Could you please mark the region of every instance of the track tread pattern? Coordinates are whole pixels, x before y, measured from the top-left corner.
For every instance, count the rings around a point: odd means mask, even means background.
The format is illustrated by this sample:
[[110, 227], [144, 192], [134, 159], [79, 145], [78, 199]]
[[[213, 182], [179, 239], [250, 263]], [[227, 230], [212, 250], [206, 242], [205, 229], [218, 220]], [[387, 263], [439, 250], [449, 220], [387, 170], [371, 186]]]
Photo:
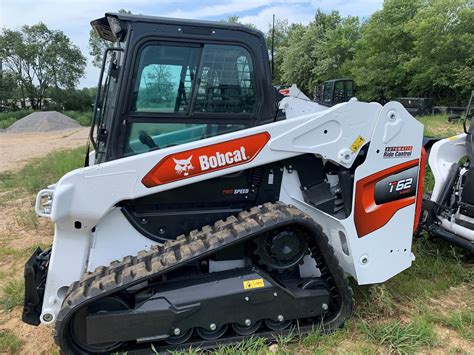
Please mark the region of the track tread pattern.
[[67, 324], [76, 310], [93, 301], [143, 282], [160, 276], [171, 270], [187, 263], [195, 259], [204, 257], [232, 244], [246, 240], [273, 228], [291, 224], [299, 224], [311, 229], [324, 238], [314, 238], [320, 252], [314, 256], [318, 266], [322, 265], [322, 274], [331, 283], [330, 288], [334, 294], [335, 299], [339, 299], [340, 307], [344, 308], [341, 317], [336, 317], [333, 325], [330, 321], [324, 325], [324, 329], [330, 331], [342, 326], [344, 321], [350, 314], [352, 307], [352, 292], [334, 254], [333, 250], [320, 226], [309, 216], [295, 207], [281, 202], [275, 203], [266, 203], [260, 207], [254, 207], [247, 211], [240, 212], [237, 217], [231, 216], [224, 220], [220, 220], [211, 225], [204, 226], [199, 230], [193, 230], [187, 235], [180, 235], [174, 240], [168, 241], [160, 246], [153, 246], [148, 250], [142, 250], [135, 256], [126, 256], [120, 261], [112, 261], [109, 266], [99, 266], [92, 272], [85, 273], [80, 280], [73, 283], [70, 287], [66, 295], [56, 321], [55, 332], [55, 341], [65, 353], [75, 352], [68, 346], [67, 335]]

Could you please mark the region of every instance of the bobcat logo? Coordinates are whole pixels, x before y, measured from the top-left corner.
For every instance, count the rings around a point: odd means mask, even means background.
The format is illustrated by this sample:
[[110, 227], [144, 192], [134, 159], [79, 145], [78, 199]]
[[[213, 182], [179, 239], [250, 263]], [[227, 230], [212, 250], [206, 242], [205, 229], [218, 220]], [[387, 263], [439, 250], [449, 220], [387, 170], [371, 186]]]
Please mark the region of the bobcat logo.
[[192, 155], [186, 159], [176, 160], [178, 159], [173, 158], [174, 161], [176, 165], [175, 166], [175, 170], [177, 175], [179, 175], [184, 174], [182, 175], [187, 176], [189, 175], [189, 171], [194, 169], [194, 167], [191, 162], [193, 155]]

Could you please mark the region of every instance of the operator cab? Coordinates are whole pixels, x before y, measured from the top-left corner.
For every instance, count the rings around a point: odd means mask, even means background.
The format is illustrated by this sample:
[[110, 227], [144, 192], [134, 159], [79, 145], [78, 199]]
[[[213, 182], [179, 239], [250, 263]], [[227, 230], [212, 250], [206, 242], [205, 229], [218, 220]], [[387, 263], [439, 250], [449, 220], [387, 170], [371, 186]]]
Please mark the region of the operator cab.
[[103, 162], [202, 139], [274, 121], [276, 112], [268, 65], [268, 57], [263, 33], [242, 25], [201, 21], [192, 21], [124, 14], [108, 13], [102, 18], [91, 22], [92, 26], [102, 39], [111, 42], [111, 47], [105, 52], [94, 113], [90, 139], [96, 153], [95, 162]]

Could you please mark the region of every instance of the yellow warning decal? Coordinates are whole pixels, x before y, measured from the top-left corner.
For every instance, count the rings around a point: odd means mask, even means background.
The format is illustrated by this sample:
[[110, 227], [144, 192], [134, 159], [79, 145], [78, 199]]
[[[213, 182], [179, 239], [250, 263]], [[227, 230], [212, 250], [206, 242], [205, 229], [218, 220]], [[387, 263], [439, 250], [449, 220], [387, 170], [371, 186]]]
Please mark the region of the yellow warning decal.
[[365, 141], [362, 136], [359, 135], [356, 139], [352, 144], [350, 147], [351, 151], [355, 153], [356, 152], [360, 149], [360, 148], [365, 142]]
[[264, 287], [264, 282], [263, 278], [258, 278], [260, 279], [255, 279], [243, 281], [244, 290]]

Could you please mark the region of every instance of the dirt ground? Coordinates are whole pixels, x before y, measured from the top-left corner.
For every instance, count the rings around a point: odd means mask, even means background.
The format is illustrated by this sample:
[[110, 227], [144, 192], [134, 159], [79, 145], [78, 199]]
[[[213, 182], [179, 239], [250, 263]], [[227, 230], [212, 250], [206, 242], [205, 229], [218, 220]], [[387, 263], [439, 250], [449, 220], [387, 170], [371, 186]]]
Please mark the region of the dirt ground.
[[86, 144], [89, 128], [81, 128], [77, 129], [49, 132], [16, 134], [14, 133], [0, 133], [0, 155], [2, 159], [0, 166], [0, 172], [4, 171], [17, 169], [24, 165], [29, 159], [43, 156], [52, 151], [83, 146]]

